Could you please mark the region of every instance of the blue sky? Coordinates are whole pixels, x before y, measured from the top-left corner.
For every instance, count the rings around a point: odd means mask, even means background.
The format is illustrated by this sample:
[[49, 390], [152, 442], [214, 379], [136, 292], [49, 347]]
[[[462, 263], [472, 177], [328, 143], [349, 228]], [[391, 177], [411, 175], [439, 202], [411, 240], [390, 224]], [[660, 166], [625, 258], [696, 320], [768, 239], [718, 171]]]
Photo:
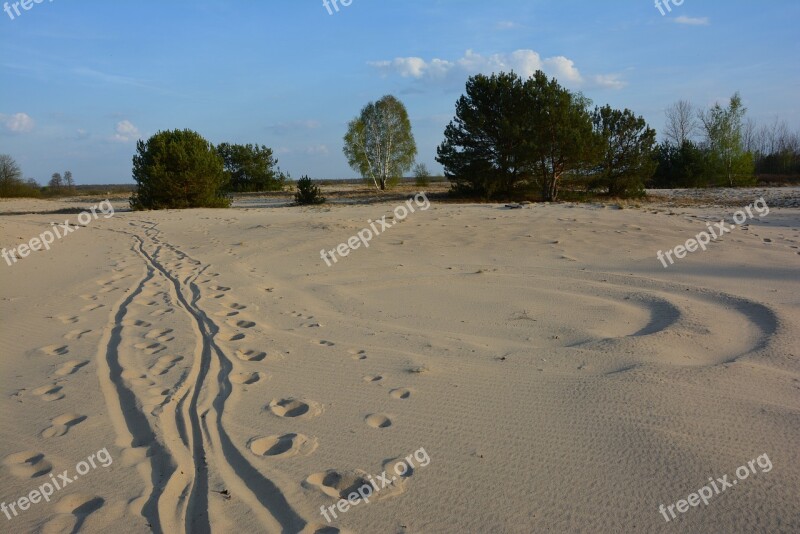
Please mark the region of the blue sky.
[[513, 69], [523, 75], [539, 68], [600, 104], [631, 108], [661, 130], [664, 108], [681, 98], [706, 107], [740, 90], [752, 118], [767, 123], [779, 116], [795, 130], [800, 129], [800, 3], [795, 0], [686, 0], [663, 17], [651, 0], [356, 0], [331, 15], [320, 0], [113, 0], [45, 0], [15, 14], [0, 13], [0, 152], [14, 156], [27, 176], [45, 183], [54, 171], [72, 170], [78, 183], [129, 183], [136, 140], [166, 129], [194, 128], [212, 142], [257, 143], [273, 147], [284, 170], [317, 178], [355, 177], [340, 150], [346, 125], [366, 103], [391, 93], [408, 106], [421, 160], [438, 173], [435, 152], [469, 74]]

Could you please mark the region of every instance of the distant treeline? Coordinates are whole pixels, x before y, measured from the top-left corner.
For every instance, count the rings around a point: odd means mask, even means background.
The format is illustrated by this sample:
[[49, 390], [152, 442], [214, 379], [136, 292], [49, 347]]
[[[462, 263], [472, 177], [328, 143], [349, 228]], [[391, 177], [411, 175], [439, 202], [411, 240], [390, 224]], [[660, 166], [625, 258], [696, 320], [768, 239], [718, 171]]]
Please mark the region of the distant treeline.
[[34, 179], [23, 179], [22, 169], [10, 155], [0, 154], [0, 198], [55, 198], [75, 195], [86, 196], [109, 196], [117, 194], [130, 194], [136, 187], [132, 184], [108, 184], [78, 185], [74, 183], [73, 176], [70, 171], [66, 171], [63, 176], [59, 173], [54, 173], [46, 186], [42, 186]]
[[775, 120], [772, 124], [759, 126], [751, 119], [744, 120], [746, 110], [742, 105], [741, 99], [737, 93], [731, 100], [727, 110], [716, 106], [708, 111], [697, 110], [689, 101], [679, 101], [667, 109], [663, 143], [658, 146], [655, 155], [658, 166], [648, 185], [655, 188], [696, 187], [748, 185], [758, 181], [762, 183], [787, 183], [800, 181], [800, 132], [791, 132], [785, 122]]
[[[444, 130], [444, 141], [438, 146], [436, 159], [444, 168], [444, 177], [432, 177], [425, 165], [416, 162], [417, 148], [407, 110], [401, 101], [390, 94], [364, 106], [359, 115], [349, 122], [343, 140], [343, 154], [365, 182], [382, 191], [409, 180], [422, 189], [433, 181], [448, 180], [455, 196], [494, 199], [560, 200], [566, 194], [575, 199], [598, 194], [613, 197], [639, 197], [647, 187], [660, 188], [756, 185], [758, 178], [767, 183], [789, 183], [800, 178], [800, 132], [792, 132], [783, 121], [760, 126], [745, 116], [747, 111], [738, 92], [724, 105], [699, 110], [687, 101], [679, 101], [667, 109], [662, 143], [657, 143], [655, 130], [631, 110], [595, 106], [582, 94], [565, 88], [539, 70], [527, 80], [512, 72], [469, 77], [465, 93], [456, 102], [454, 118]], [[160, 131], [146, 141], [139, 140], [133, 162], [134, 187], [130, 205], [135, 209], [151, 209], [230, 206], [232, 193], [285, 191], [292, 178], [281, 170], [271, 148], [256, 144], [213, 144], [192, 130]], [[23, 180], [19, 167], [10, 156], [0, 156], [0, 196], [51, 196], [73, 194], [80, 190], [69, 171], [55, 174], [44, 188], [32, 180]], [[298, 199], [321, 200], [313, 183], [305, 176]], [[85, 186], [95, 191], [111, 190], [111, 186]], [[353, 180], [330, 180], [328, 184], [349, 184]], [[128, 186], [115, 186], [116, 191], [129, 191]], [[404, 178], [411, 169], [414, 178]]]

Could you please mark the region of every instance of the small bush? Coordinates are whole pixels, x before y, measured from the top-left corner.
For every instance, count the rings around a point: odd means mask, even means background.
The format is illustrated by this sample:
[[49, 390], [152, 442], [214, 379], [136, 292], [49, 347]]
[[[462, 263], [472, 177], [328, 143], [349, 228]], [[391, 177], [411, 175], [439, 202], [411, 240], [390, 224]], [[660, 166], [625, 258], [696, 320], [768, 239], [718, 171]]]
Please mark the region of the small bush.
[[426, 165], [423, 163], [419, 163], [414, 166], [413, 171], [415, 179], [415, 186], [422, 188], [430, 186], [431, 177]]
[[307, 176], [304, 176], [297, 181], [297, 191], [295, 195], [295, 201], [300, 205], [316, 205], [324, 203], [326, 199], [321, 194], [319, 187]]

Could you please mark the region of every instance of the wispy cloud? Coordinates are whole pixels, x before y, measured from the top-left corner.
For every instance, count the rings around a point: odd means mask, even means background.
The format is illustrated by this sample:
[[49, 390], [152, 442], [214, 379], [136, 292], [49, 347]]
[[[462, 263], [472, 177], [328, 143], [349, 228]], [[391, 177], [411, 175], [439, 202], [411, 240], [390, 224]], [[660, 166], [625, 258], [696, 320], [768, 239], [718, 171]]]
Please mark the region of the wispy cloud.
[[696, 17], [696, 18], [685, 16], [680, 16], [676, 18], [675, 17], [674, 22], [678, 24], [698, 26], [706, 26], [710, 25], [710, 21], [708, 17]]
[[502, 31], [507, 31], [522, 28], [522, 25], [516, 22], [510, 21], [498, 21], [494, 26], [495, 30]]
[[161, 88], [155, 86], [144, 80], [140, 80], [135, 78], [116, 74], [107, 73], [84, 67], [79, 67], [72, 70], [74, 74], [107, 84], [120, 85], [125, 85], [162, 92]]
[[317, 129], [321, 127], [321, 122], [314, 120], [298, 120], [296, 121], [284, 122], [271, 125], [266, 128], [276, 134], [285, 135], [294, 132], [312, 130]]
[[318, 144], [320, 145], [315, 145], [307, 147], [305, 151], [306, 155], [328, 155], [330, 152], [328, 146], [324, 144]]

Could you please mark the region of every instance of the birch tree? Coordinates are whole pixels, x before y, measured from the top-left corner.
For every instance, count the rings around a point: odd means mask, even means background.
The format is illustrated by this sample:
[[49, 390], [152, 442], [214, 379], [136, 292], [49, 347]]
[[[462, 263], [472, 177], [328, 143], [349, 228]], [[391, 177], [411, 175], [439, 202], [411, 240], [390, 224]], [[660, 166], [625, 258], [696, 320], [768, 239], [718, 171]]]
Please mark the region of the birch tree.
[[350, 122], [344, 140], [344, 152], [350, 166], [361, 174], [364, 179], [373, 183], [377, 189], [385, 190], [391, 180], [398, 179], [413, 166], [417, 150], [406, 108], [396, 97], [388, 95], [375, 102], [371, 102], [364, 107], [359, 116]]

